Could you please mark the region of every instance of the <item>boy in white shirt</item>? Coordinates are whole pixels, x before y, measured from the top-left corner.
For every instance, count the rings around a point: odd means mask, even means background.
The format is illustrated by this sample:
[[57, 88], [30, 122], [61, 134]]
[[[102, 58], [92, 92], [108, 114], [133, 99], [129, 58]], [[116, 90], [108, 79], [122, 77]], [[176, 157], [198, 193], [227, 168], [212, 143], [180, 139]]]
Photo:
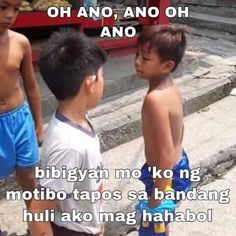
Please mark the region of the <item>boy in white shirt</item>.
[[[87, 119], [86, 112], [97, 105], [103, 93], [103, 65], [106, 61], [106, 53], [94, 44], [82, 34], [72, 30], [65, 30], [57, 33], [54, 33], [43, 50], [40, 59], [39, 68], [44, 80], [59, 102], [58, 108], [49, 125], [45, 134], [45, 141], [42, 148], [42, 168], [45, 170], [52, 167], [61, 170], [80, 170], [84, 171], [89, 170], [101, 170], [101, 157], [99, 141], [91, 124]], [[55, 192], [64, 191], [68, 197], [64, 201], [52, 200], [41, 200], [37, 201], [33, 200], [29, 211], [33, 213], [43, 212], [47, 209], [55, 209], [55, 218], [54, 222], [30, 222], [30, 230], [32, 236], [44, 235], [49, 236], [55, 235], [66, 236], [74, 235], [78, 236], [87, 235], [102, 235], [101, 225], [98, 216], [101, 209], [100, 201], [93, 204], [87, 200], [82, 200], [76, 201], [73, 196], [73, 191], [102, 191], [102, 179], [90, 179], [87, 175], [83, 181], [70, 181], [66, 178], [41, 178], [39, 184], [39, 189], [44, 189], [48, 188]], [[75, 210], [83, 214], [88, 212], [92, 214], [93, 218], [90, 222], [80, 221], [62, 221], [61, 217], [64, 212], [71, 213]]]

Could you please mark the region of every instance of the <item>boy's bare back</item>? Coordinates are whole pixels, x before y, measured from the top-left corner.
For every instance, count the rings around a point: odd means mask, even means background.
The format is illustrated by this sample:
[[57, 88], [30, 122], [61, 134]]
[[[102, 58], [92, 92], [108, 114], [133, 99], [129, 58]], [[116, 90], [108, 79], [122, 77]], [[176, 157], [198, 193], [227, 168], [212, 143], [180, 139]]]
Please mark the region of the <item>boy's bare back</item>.
[[29, 74], [33, 74], [33, 69], [31, 65], [31, 52], [30, 45], [28, 39], [24, 36], [18, 33], [9, 30], [2, 36], [0, 36], [0, 114], [11, 110], [20, 105], [24, 100], [24, 95], [20, 85], [19, 76], [20, 78], [20, 73]]
[[[155, 166], [158, 161], [157, 159], [159, 155], [158, 154], [154, 160], [153, 158], [159, 151], [166, 150], [170, 150], [170, 156], [174, 157], [174, 160], [169, 160], [173, 163], [172, 165], [178, 161], [182, 148], [183, 124], [183, 119], [182, 98], [181, 94], [178, 88], [169, 80], [167, 84], [161, 85], [157, 87], [151, 91], [149, 91], [145, 98], [142, 111], [143, 129], [143, 133], [145, 144], [145, 153], [148, 166]], [[173, 144], [172, 148], [169, 144]], [[171, 153], [173, 149], [174, 153]], [[168, 130], [170, 132], [165, 132]], [[162, 153], [159, 154], [162, 156]]]

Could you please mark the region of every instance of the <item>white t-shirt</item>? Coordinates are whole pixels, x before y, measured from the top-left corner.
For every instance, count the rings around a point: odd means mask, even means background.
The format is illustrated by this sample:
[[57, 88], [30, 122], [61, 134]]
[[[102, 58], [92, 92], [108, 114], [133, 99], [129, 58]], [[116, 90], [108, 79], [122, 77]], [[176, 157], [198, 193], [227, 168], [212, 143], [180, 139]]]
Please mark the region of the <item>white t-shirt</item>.
[[[94, 131], [92, 132], [84, 129], [71, 121], [61, 114], [57, 112], [53, 117], [46, 131], [45, 140], [42, 148], [41, 157], [42, 169], [50, 168], [49, 166], [60, 170], [64, 168], [68, 170], [76, 168], [83, 171], [88, 170], [101, 170], [102, 166], [101, 159], [100, 147], [98, 138]], [[83, 181], [67, 181], [67, 178], [58, 178], [60, 179], [52, 178], [44, 178], [39, 180], [40, 187], [47, 188], [56, 192], [63, 191], [67, 193], [67, 199], [63, 201], [58, 201], [58, 206], [55, 213], [55, 219], [54, 223], [58, 225], [74, 231], [95, 234], [99, 233], [100, 229], [100, 223], [98, 217], [98, 215], [101, 210], [100, 201], [92, 204], [89, 200], [75, 200], [72, 193], [76, 189], [79, 191], [102, 191], [102, 180], [98, 178], [91, 179], [86, 175]], [[61, 217], [63, 212], [72, 213], [72, 210], [83, 213], [91, 213], [93, 217], [92, 221], [88, 222], [69, 221], [63, 222]]]

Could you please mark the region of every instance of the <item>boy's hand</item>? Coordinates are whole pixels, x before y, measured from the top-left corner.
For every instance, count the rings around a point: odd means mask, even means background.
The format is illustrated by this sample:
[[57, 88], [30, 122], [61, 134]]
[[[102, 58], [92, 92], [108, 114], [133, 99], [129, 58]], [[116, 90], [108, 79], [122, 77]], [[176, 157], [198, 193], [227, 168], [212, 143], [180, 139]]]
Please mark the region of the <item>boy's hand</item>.
[[143, 200], [139, 201], [135, 208], [142, 214], [142, 213], [145, 209], [147, 213], [151, 213], [153, 216], [156, 212], [157, 213], [165, 214], [165, 211], [172, 212], [174, 212], [176, 208], [176, 204], [171, 200], [163, 200], [160, 205], [156, 206], [152, 208], [151, 209], [148, 205], [148, 201], [146, 200]]
[[43, 129], [41, 128], [37, 128], [36, 130], [36, 134], [38, 142], [38, 146], [41, 147], [43, 143], [44, 138]]

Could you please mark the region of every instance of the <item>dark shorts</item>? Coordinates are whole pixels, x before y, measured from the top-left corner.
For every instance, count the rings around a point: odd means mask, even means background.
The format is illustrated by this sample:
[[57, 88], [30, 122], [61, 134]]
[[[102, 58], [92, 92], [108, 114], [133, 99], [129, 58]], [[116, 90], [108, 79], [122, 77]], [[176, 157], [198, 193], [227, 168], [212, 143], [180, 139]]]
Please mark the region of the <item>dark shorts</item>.
[[[177, 191], [182, 191], [186, 192], [190, 190], [191, 188], [191, 183], [190, 178], [180, 178], [180, 171], [183, 170], [188, 170], [190, 173], [190, 169], [188, 157], [184, 150], [183, 149], [182, 154], [180, 161], [179, 161], [175, 166], [172, 171], [173, 171], [173, 175], [171, 188], [176, 192]], [[139, 236], [166, 236], [165, 229], [165, 228], [169, 222], [143, 222], [143, 220], [141, 220], [139, 232]], [[145, 189], [149, 197], [152, 195], [153, 187], [154, 189], [154, 183], [151, 172], [149, 172], [147, 163], [146, 165], [145, 163], [141, 170], [142, 174], [141, 178], [140, 179], [144, 184], [145, 185]], [[177, 201], [175, 201], [175, 204], [177, 204]]]
[[61, 227], [51, 222], [51, 225], [53, 230], [54, 236], [98, 236], [98, 235], [83, 233], [84, 232], [79, 232], [73, 231], [63, 227]]
[[38, 164], [39, 160], [38, 145], [33, 121], [28, 104], [25, 102], [15, 109], [9, 112], [0, 114], [0, 178], [8, 177], [11, 173], [12, 174], [17, 167], [26, 168], [33, 167]]

